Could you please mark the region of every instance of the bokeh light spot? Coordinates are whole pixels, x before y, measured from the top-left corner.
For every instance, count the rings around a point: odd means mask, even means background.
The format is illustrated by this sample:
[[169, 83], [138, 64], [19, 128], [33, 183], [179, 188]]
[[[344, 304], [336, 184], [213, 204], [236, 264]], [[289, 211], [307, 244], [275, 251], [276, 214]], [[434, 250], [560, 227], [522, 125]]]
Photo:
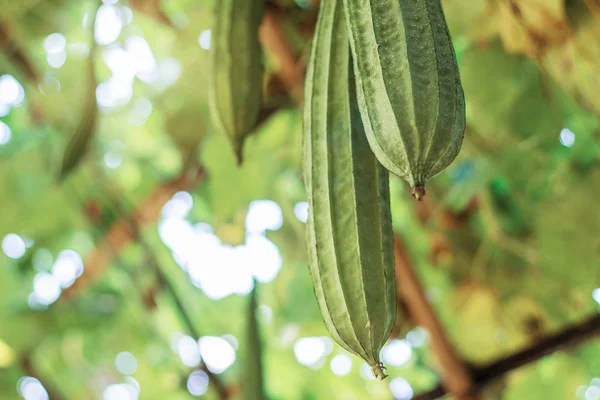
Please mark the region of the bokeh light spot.
[[239, 343], [236, 337], [230, 334], [226, 334], [224, 335], [223, 336], [223, 340], [224, 339], [230, 343], [235, 350], [237, 350], [239, 346]]
[[201, 47], [205, 50], [209, 50], [211, 45], [211, 30], [209, 29], [201, 32], [198, 38], [198, 42]]
[[163, 218], [158, 225], [159, 235], [164, 244], [170, 248], [174, 259], [181, 268], [188, 273], [191, 282], [213, 300], [217, 300], [233, 294], [245, 296], [253, 289], [254, 284], [253, 277], [260, 282], [270, 282], [276, 277], [282, 266], [283, 259], [277, 246], [261, 234], [247, 236], [244, 244], [235, 247], [221, 242], [219, 238], [214, 234], [209, 224], [201, 223], [194, 225], [184, 219], [193, 205], [191, 195], [186, 192], [181, 192], [163, 206]]
[[30, 376], [26, 376], [21, 378], [17, 384], [18, 392], [25, 400], [48, 400], [48, 394], [46, 390], [39, 380]]
[[565, 128], [561, 130], [559, 138], [561, 144], [566, 147], [571, 147], [574, 145], [575, 141], [575, 135], [572, 131], [567, 128]]
[[245, 223], [245, 227], [248, 234], [262, 233], [266, 230], [276, 230], [280, 229], [283, 223], [283, 216], [281, 208], [277, 203], [271, 200], [255, 200], [250, 203], [246, 217]]
[[66, 51], [62, 51], [58, 53], [51, 53], [47, 54], [46, 59], [47, 63], [53, 68], [57, 69], [63, 66], [66, 61], [67, 55]]
[[600, 286], [599, 288], [595, 288], [592, 292], [592, 297], [598, 304], [600, 307]]
[[246, 239], [245, 245], [239, 247], [241, 252], [240, 263], [245, 263], [247, 267], [258, 282], [265, 283], [272, 281], [277, 275], [281, 268], [283, 263], [283, 259], [277, 246], [269, 240], [263, 236], [251, 236]]
[[294, 353], [299, 363], [306, 366], [312, 367], [319, 363], [326, 354], [327, 352], [326, 343], [319, 337], [306, 337], [296, 340], [294, 347]]
[[187, 335], [183, 335], [177, 340], [176, 345], [177, 352], [182, 360], [183, 364], [189, 367], [195, 367], [199, 365], [201, 360], [201, 356], [200, 351], [198, 344], [192, 337]]
[[294, 213], [300, 222], [306, 223], [308, 219], [308, 202], [300, 202], [295, 204], [294, 209]]
[[131, 111], [129, 115], [129, 122], [134, 126], [142, 126], [147, 120], [151, 114], [153, 107], [151, 102], [146, 98], [142, 97], [135, 100], [135, 102], [133, 103]]
[[55, 302], [59, 297], [61, 293], [61, 288], [60, 281], [53, 275], [46, 272], [40, 272], [35, 275], [34, 280], [34, 289], [35, 299], [40, 303], [44, 305], [49, 305]]
[[110, 385], [104, 390], [103, 395], [103, 400], [137, 400], [139, 392], [135, 386], [130, 383], [119, 383]]
[[174, 58], [165, 58], [158, 61], [158, 66], [159, 82], [162, 89], [166, 88], [176, 83], [181, 74], [182, 70], [181, 62]]
[[134, 378], [130, 376], [126, 376], [128, 377], [125, 377], [125, 381], [131, 385], [135, 388], [138, 394], [140, 393], [141, 389], [141, 387], [138, 381]]
[[124, 25], [127, 25], [131, 23], [133, 19], [133, 13], [132, 9], [126, 6], [120, 6], [119, 9], [122, 19]]
[[104, 155], [103, 159], [106, 166], [111, 169], [115, 169], [117, 168], [122, 164], [123, 160], [123, 155], [118, 151], [112, 150], [114, 149], [109, 149]]
[[410, 384], [404, 378], [398, 377], [391, 380], [389, 384], [390, 390], [396, 400], [408, 400], [412, 399], [414, 392]]
[[134, 374], [137, 369], [138, 364], [136, 357], [132, 353], [128, 352], [121, 352], [116, 356], [115, 361], [115, 366], [119, 372], [125, 375], [130, 375]]
[[52, 267], [52, 275], [59, 281], [61, 288], [66, 288], [72, 285], [74, 282], [83, 272], [84, 267], [82, 258], [78, 253], [73, 250], [62, 250], [59, 254], [56, 261]]
[[53, 72], [49, 71], [44, 74], [43, 86], [39, 86], [41, 87], [42, 94], [43, 92], [44, 94], [47, 89], [49, 92], [56, 92], [56, 93], [60, 92], [61, 88], [61, 83], [56, 77]]
[[130, 56], [131, 65], [134, 69], [138, 78], [145, 83], [153, 83], [158, 77], [158, 71], [157, 64], [149, 44], [142, 36], [131, 36], [126, 41], [126, 46], [127, 52]]
[[[11, 107], [10, 105], [2, 102], [0, 102], [0, 117], [4, 117], [6, 116], [10, 113]], [[0, 132], [0, 140], [0, 144], [4, 144], [5, 143], [1, 143], [2, 139], [1, 138], [2, 137]]]
[[236, 356], [233, 346], [226, 340], [220, 337], [209, 336], [205, 336], [199, 339], [198, 343], [201, 355], [208, 368], [213, 372], [219, 374], [223, 372], [235, 362]]
[[13, 106], [17, 106], [21, 104], [25, 97], [25, 93], [23, 87], [12, 75], [6, 74], [1, 76], [0, 77], [0, 103], [9, 105]]
[[191, 395], [196, 396], [201, 396], [205, 394], [208, 390], [209, 378], [207, 374], [203, 371], [199, 370], [191, 373], [188, 378], [187, 383], [187, 388]]
[[163, 218], [172, 218], [176, 219], [181, 218], [185, 218], [189, 213], [193, 207], [193, 198], [190, 193], [184, 191], [180, 191], [175, 193], [171, 199], [163, 206], [162, 210], [162, 214]]
[[596, 386], [589, 386], [586, 390], [584, 394], [585, 396], [585, 400], [599, 400], [600, 398], [600, 388]]
[[123, 26], [123, 22], [119, 11], [116, 6], [104, 4], [98, 9], [94, 28], [95, 41], [100, 45], [107, 45], [115, 41], [120, 35]]
[[0, 121], [0, 145], [4, 145], [8, 143], [10, 140], [12, 135], [10, 127], [6, 124], [4, 122]]
[[330, 363], [330, 367], [333, 373], [338, 376], [344, 376], [351, 372], [352, 366], [352, 359], [348, 355], [344, 354], [338, 354], [332, 358]]
[[60, 53], [64, 51], [67, 43], [65, 36], [60, 33], [52, 33], [45, 38], [44, 43], [44, 47], [45, 51], [49, 54], [55, 54]]
[[24, 240], [18, 235], [13, 233], [9, 233], [3, 238], [2, 243], [2, 248], [5, 254], [9, 257], [13, 259], [19, 259], [23, 257], [26, 251], [26, 245]]
[[410, 343], [406, 340], [392, 339], [388, 344], [383, 347], [382, 352], [382, 356], [384, 363], [388, 364], [392, 366], [399, 367], [404, 365], [410, 361], [412, 354], [412, 349]]
[[423, 347], [427, 342], [428, 335], [426, 330], [421, 327], [417, 327], [408, 332], [406, 338], [412, 347]]
[[273, 312], [271, 308], [270, 307], [265, 305], [262, 305], [258, 307], [258, 317], [263, 324], [269, 324], [271, 321], [273, 316]]
[[123, 162], [124, 158], [123, 154], [125, 150], [124, 144], [119, 140], [111, 140], [108, 145], [103, 159], [106, 166], [111, 169], [115, 169], [119, 167]]

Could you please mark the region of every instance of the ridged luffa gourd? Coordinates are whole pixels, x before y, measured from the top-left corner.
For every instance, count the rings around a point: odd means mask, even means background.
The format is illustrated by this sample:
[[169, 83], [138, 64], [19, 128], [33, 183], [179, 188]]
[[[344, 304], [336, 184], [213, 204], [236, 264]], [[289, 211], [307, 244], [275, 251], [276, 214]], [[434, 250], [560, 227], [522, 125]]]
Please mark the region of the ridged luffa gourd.
[[379, 358], [380, 350], [387, 340], [393, 327], [396, 313], [394, 258], [389, 196], [389, 172], [379, 163], [371, 150], [366, 137], [357, 104], [346, 22], [341, 0], [322, 0], [315, 34], [312, 44], [306, 79], [304, 121], [304, 174], [309, 204], [309, 215], [307, 223], [307, 238], [310, 269], [316, 295], [322, 316], [330, 334], [339, 345], [365, 360], [372, 368], [374, 375], [383, 379], [386, 375]]
[[455, 54], [440, 0], [342, 0], [346, 11], [355, 66], [359, 104], [370, 146], [380, 162], [390, 171], [408, 181], [416, 198], [420, 199], [424, 194], [426, 181], [441, 172], [455, 159], [461, 148], [465, 125], [465, 102]]
[[209, 97], [212, 118], [219, 130], [230, 138], [238, 164], [242, 164], [243, 142], [257, 126], [261, 106], [263, 70], [262, 57], [262, 50], [259, 39], [259, 29], [264, 12], [265, 0], [219, 0], [215, 6], [215, 22], [212, 29]]

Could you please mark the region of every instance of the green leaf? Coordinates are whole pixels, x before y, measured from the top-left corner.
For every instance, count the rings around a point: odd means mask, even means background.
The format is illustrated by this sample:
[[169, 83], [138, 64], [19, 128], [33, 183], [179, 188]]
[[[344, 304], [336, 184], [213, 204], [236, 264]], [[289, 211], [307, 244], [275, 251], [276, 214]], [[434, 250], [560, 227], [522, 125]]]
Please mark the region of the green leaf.
[[62, 181], [68, 174], [74, 170], [81, 161], [87, 152], [91, 141], [97, 128], [98, 112], [98, 108], [96, 100], [96, 92], [97, 82], [94, 63], [95, 61], [96, 45], [93, 44], [89, 54], [88, 65], [88, 71], [86, 92], [86, 96], [83, 102], [83, 108], [80, 115], [78, 123], [65, 149], [59, 176], [59, 181]]
[[258, 283], [254, 280], [254, 288], [250, 294], [247, 312], [247, 326], [246, 330], [247, 340], [247, 346], [245, 357], [245, 367], [243, 385], [244, 398], [248, 400], [266, 400], [264, 384], [264, 373], [262, 355], [263, 353], [262, 348], [260, 326], [257, 313], [258, 311]]

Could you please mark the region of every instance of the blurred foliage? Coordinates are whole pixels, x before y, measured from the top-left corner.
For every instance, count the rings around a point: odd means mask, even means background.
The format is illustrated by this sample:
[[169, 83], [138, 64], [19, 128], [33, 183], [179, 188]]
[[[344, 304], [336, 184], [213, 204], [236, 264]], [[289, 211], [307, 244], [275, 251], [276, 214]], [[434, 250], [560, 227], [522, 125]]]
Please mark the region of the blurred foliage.
[[[304, 252], [304, 225], [296, 216], [304, 199], [301, 168], [302, 119], [300, 110], [275, 83], [279, 65], [277, 54], [267, 53], [266, 104], [283, 104], [246, 142], [244, 166], [238, 169], [225, 137], [213, 127], [207, 112], [208, 43], [213, 1], [157, 0], [106, 1], [101, 10], [104, 32], [92, 53], [91, 18], [99, 5], [92, 1], [60, 0], [0, 1], [0, 78], [15, 77], [25, 94], [11, 106], [0, 102], [0, 233], [5, 254], [0, 254], [0, 393], [3, 400], [21, 399], [15, 387], [22, 376], [34, 376], [44, 384], [52, 399], [116, 399], [114, 392], [139, 387], [140, 399], [187, 399], [189, 382], [208, 399], [219, 398], [212, 386], [205, 390], [206, 375], [183, 363], [176, 350], [176, 333], [226, 339], [238, 356], [233, 366], [214, 373], [235, 398], [244, 398], [245, 377], [258, 376], [255, 348], [259, 335], [267, 399], [392, 399], [408, 382], [416, 394], [438, 384], [437, 365], [429, 343], [408, 321], [398, 321], [412, 348], [409, 359], [387, 364], [390, 379], [381, 384], [368, 378], [355, 357], [349, 374], [338, 377], [330, 368], [346, 354], [328, 340], [314, 299]], [[600, 166], [600, 7], [592, 0], [445, 0], [443, 4], [454, 39], [466, 96], [468, 129], [461, 154], [447, 171], [432, 181], [425, 203], [416, 204], [399, 178], [392, 181], [394, 228], [406, 242], [431, 301], [462, 358], [478, 366], [514, 352], [599, 310], [592, 293], [600, 284]], [[194, 207], [179, 220], [208, 225], [224, 245], [238, 246], [264, 236], [280, 251], [284, 263], [275, 278], [262, 278], [258, 309], [249, 311], [248, 288], [223, 297], [189, 279], [192, 273], [173, 250], [184, 237], [167, 244], [159, 233], [167, 218], [138, 218], [139, 230], [116, 256], [102, 242], [115, 222], [124, 219], [156, 192], [172, 194], [187, 189], [171, 183], [192, 167], [202, 166], [205, 175], [189, 188]], [[541, 400], [590, 399], [600, 390], [600, 342], [596, 339], [513, 372], [488, 388], [489, 398]], [[109, 264], [98, 277], [45, 307], [31, 295], [47, 286], [52, 267], [63, 250], [73, 250], [84, 258], [83, 279], [95, 265]], [[273, 0], [289, 43], [302, 64], [309, 46], [316, 6], [309, 0]], [[81, 123], [90, 122], [88, 85], [94, 84], [99, 115], [87, 152], [63, 182], [57, 181], [64, 150]], [[262, 263], [273, 262], [261, 253], [238, 258], [235, 270], [213, 261], [203, 270], [215, 285], [235, 281], [250, 268], [260, 275]], [[257, 232], [247, 230], [252, 201], [271, 199], [281, 208], [283, 226]], [[123, 351], [136, 355], [137, 369], [120, 373], [114, 359]], [[300, 364], [304, 351], [320, 354], [311, 367]], [[107, 254], [103, 262], [90, 262], [94, 249]], [[0, 99], [12, 97], [0, 80]], [[255, 313], [257, 325], [247, 324]], [[90, 82], [90, 63], [96, 73]]]

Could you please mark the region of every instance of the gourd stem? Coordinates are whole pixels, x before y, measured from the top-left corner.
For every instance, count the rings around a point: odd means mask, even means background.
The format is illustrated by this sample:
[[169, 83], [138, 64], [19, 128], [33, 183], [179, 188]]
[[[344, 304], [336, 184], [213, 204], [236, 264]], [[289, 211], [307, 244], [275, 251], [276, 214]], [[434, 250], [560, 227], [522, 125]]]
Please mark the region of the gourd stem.
[[412, 187], [411, 192], [411, 193], [416, 200], [418, 201], [422, 201], [422, 198], [426, 195], [426, 191], [424, 186], [421, 186], [420, 185]]
[[379, 362], [372, 365], [372, 369], [373, 375], [381, 380], [383, 380], [389, 376], [385, 373], [386, 367], [380, 362]]

